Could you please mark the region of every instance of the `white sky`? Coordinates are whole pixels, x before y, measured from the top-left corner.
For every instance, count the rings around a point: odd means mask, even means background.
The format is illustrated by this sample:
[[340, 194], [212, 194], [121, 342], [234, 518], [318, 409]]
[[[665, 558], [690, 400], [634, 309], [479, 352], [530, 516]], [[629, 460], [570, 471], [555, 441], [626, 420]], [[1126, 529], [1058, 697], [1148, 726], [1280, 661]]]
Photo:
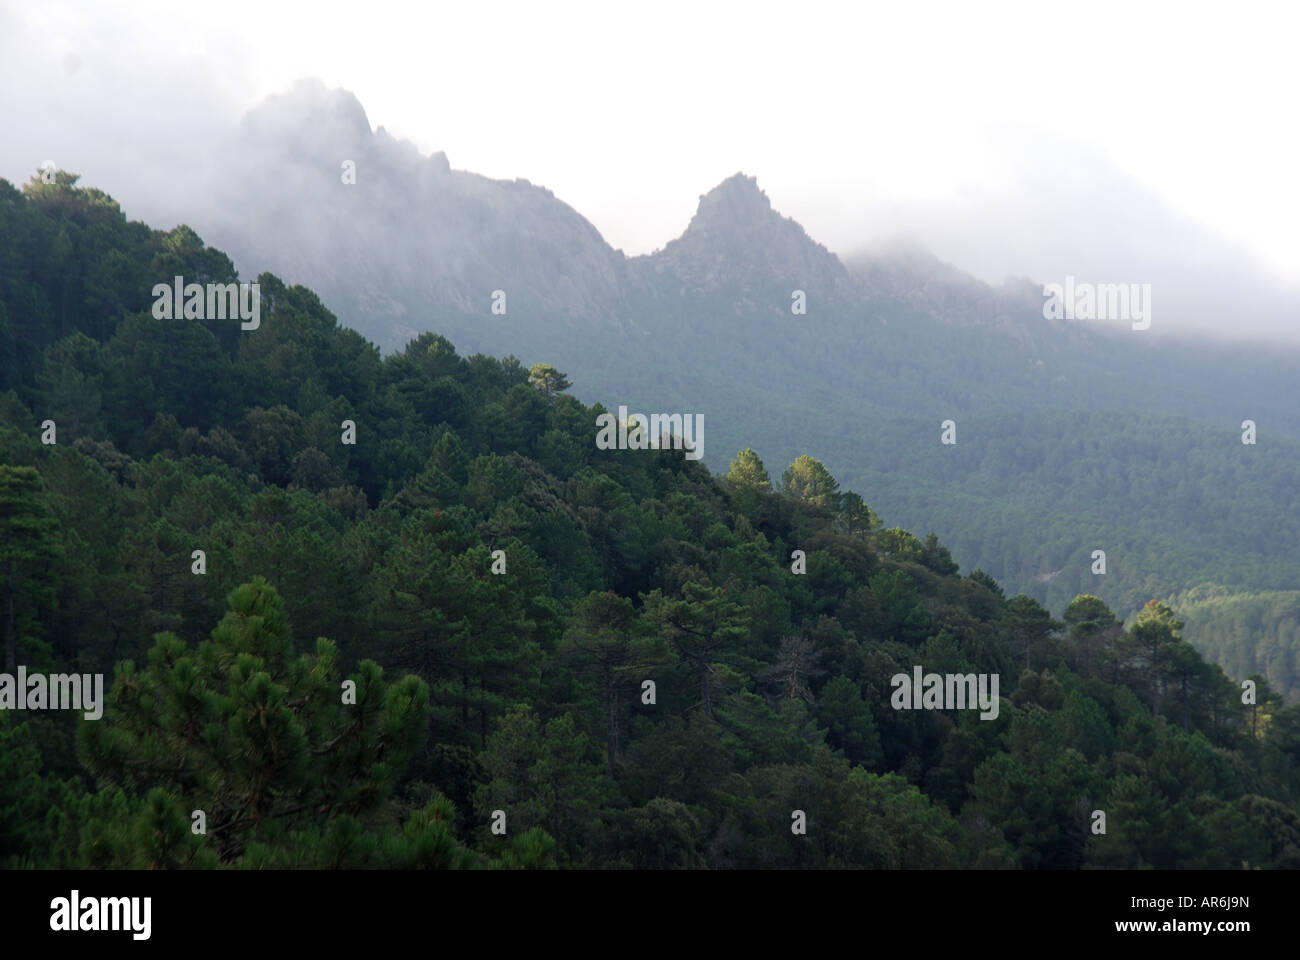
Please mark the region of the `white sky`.
[[502, 178], [523, 177], [553, 190], [628, 254], [650, 252], [682, 232], [703, 192], [739, 169], [756, 176], [778, 210], [800, 221], [813, 237], [844, 254], [885, 233], [915, 231], [938, 253], [988, 280], [1040, 270], [1055, 276], [1057, 265], [1025, 263], [1025, 245], [944, 244], [941, 211], [994, 207], [1024, 184], [1027, 161], [1036, 178], [1093, 176], [1063, 159], [1080, 143], [1183, 215], [1199, 220], [1294, 283], [1300, 282], [1300, 124], [1296, 123], [1300, 68], [1294, 45], [1300, 18], [1293, 5], [1161, 3], [1000, 4], [834, 3], [488, 3], [222, 1], [202, 8], [169, 0], [97, 3], [0, 1], [0, 175], [18, 181], [51, 157], [126, 201], [128, 189], [113, 189], [128, 151], [150, 132], [164, 153], [194, 144], [166, 143], [168, 129], [190, 133], [211, 108], [224, 123], [305, 75], [355, 92], [373, 125], [412, 140], [424, 151], [445, 150], [453, 167]]

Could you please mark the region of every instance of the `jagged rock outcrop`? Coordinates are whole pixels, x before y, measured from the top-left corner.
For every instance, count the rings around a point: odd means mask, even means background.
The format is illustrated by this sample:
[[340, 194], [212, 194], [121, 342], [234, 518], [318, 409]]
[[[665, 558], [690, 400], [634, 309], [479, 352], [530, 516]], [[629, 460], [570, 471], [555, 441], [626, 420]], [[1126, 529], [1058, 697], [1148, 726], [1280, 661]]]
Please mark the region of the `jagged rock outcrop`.
[[[639, 341], [707, 323], [721, 341], [790, 323], [792, 293], [805, 291], [809, 329], [852, 315], [854, 324], [892, 312], [894, 305], [948, 323], [1014, 325], [1033, 314], [1034, 303], [1022, 291], [990, 287], [920, 251], [897, 251], [858, 260], [849, 268], [794, 221], [776, 211], [754, 177], [737, 172], [704, 194], [686, 231], [653, 254], [628, 258], [610, 246], [591, 223], [545, 188], [523, 180], [496, 180], [452, 168], [444, 152], [427, 155], [382, 128], [372, 130], [364, 109], [351, 92], [327, 89], [320, 81], [301, 81], [286, 93], [269, 98], [246, 116], [209, 186], [219, 212], [200, 227], [206, 241], [230, 252], [243, 273], [265, 270], [315, 289], [343, 321], [390, 351], [429, 329], [448, 335], [463, 351], [542, 353], [562, 362], [594, 338], [626, 334]], [[493, 292], [506, 292], [506, 315], [492, 313]], [[344, 183], [345, 163], [356, 182]]]
[[[449, 318], [453, 329], [474, 315], [490, 322], [493, 290], [506, 291], [506, 317], [548, 318], [553, 322], [618, 315], [627, 262], [586, 219], [545, 189], [523, 180], [502, 181], [452, 169], [444, 153], [423, 157], [411, 142], [396, 139], [382, 128], [372, 132], [360, 103], [347, 91], [326, 89], [317, 81], [303, 81], [286, 94], [270, 98], [246, 117], [230, 153], [239, 167], [225, 170], [214, 186], [232, 215], [207, 226], [205, 240], [231, 251], [237, 263], [267, 270], [318, 290], [345, 321], [390, 349]], [[355, 164], [355, 184], [343, 183], [345, 162]]]
[[786, 290], [785, 308], [789, 306], [789, 290], [816, 291], [818, 296], [846, 296], [849, 291], [849, 274], [832, 252], [811, 239], [798, 223], [774, 211], [766, 194], [759, 189], [756, 178], [738, 172], [700, 197], [698, 210], [682, 236], [668, 243], [662, 250], [637, 260], [637, 267], [656, 277], [673, 278], [680, 286], [679, 292], [713, 292], [721, 290], [744, 293], [776, 287]]

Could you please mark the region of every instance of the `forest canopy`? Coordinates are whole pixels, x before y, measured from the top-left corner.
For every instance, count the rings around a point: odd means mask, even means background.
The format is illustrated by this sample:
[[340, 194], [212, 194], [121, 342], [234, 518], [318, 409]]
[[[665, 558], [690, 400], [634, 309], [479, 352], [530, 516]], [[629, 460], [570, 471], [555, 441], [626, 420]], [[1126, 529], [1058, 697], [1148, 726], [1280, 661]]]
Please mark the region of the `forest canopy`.
[[[1153, 595], [1128, 627], [1099, 598], [1081, 592], [1060, 617], [977, 570], [966, 576], [934, 533], [922, 539], [871, 510], [869, 491], [849, 491], [812, 455], [769, 470], [749, 448], [719, 477], [677, 450], [600, 450], [594, 440], [600, 413], [566, 393], [583, 371], [457, 352], [447, 338], [426, 332], [389, 357], [341, 324], [313, 292], [261, 274], [261, 324], [153, 317], [149, 290], [164, 277], [238, 283], [231, 261], [184, 226], [165, 232], [127, 221], [112, 199], [62, 173], [54, 184], [0, 185], [0, 599], [7, 669], [106, 674], [104, 716], [0, 710], [0, 864], [13, 867], [414, 867], [447, 868], [1008, 867], [1300, 867], [1300, 717], [1262, 676], [1230, 676], [1191, 648], [1174, 608]], [[994, 719], [969, 709], [895, 710], [889, 680], [918, 668], [938, 674], [999, 676], [1001, 703]]]

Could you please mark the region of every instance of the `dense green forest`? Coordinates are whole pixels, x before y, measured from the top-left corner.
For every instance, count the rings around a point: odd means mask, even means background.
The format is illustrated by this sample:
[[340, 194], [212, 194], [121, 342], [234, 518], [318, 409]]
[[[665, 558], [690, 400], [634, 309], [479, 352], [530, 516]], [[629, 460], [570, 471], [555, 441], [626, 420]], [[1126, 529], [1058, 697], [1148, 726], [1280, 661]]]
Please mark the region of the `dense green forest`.
[[[389, 357], [338, 321], [312, 291], [261, 274], [261, 327], [244, 333], [236, 321], [154, 319], [150, 289], [178, 274], [202, 283], [235, 280], [232, 263], [184, 226], [165, 232], [127, 221], [111, 198], [61, 173], [56, 183], [0, 184], [0, 576], [7, 669], [106, 673], [104, 717], [0, 710], [0, 863], [13, 867], [989, 867], [1300, 867], [1300, 707], [1286, 707], [1264, 676], [1253, 677], [1255, 696], [1186, 643], [1178, 617], [1154, 589], [1128, 628], [1087, 589], [1056, 620], [1031, 596], [1007, 596], [989, 574], [959, 575], [961, 556], [882, 517], [811, 456], [769, 470], [747, 449], [719, 477], [678, 451], [598, 450], [597, 414], [566, 391], [584, 372], [458, 353], [446, 338], [429, 332]], [[895, 710], [890, 677], [925, 672], [998, 675], [1002, 701], [994, 719], [972, 710]], [[1148, 534], [1133, 517], [1132, 544]]]
[[1207, 658], [1219, 663], [1233, 676], [1247, 676], [1257, 671], [1268, 678], [1272, 687], [1280, 693], [1292, 691], [1285, 701], [1293, 703], [1300, 669], [1300, 651], [1295, 640], [1300, 634], [1300, 591], [1231, 591], [1221, 588], [1205, 588], [1173, 597], [1170, 602], [1176, 605], [1185, 624], [1184, 636], [1195, 634], [1201, 640], [1197, 645]]
[[[361, 103], [350, 93], [307, 81], [252, 110], [240, 148], [223, 158], [219, 200], [200, 192], [181, 203], [246, 273], [269, 271], [313, 288], [346, 325], [392, 353], [426, 330], [446, 335], [462, 352], [539, 358], [579, 374], [571, 392], [581, 401], [703, 413], [709, 425], [704, 459], [714, 472], [725, 471], [732, 452], [748, 447], [778, 465], [808, 453], [905, 530], [939, 532], [967, 572], [983, 568], [1010, 592], [1030, 595], [1059, 617], [1077, 593], [1096, 594], [1129, 623], [1152, 596], [1166, 599], [1186, 622], [1185, 639], [1232, 673], [1264, 672], [1290, 704], [1300, 702], [1300, 633], [1286, 616], [1258, 623], [1285, 653], [1264, 657], [1250, 636], [1234, 631], [1230, 644], [1176, 602], [1192, 590], [1221, 596], [1300, 589], [1300, 546], [1292, 504], [1300, 461], [1300, 350], [1294, 345], [1179, 335], [1175, 307], [1145, 332], [1044, 318], [1042, 285], [1021, 277], [987, 285], [923, 251], [887, 248], [843, 261], [775, 208], [752, 176], [730, 176], [704, 195], [686, 230], [655, 253], [629, 257], [610, 246], [591, 223], [545, 188], [451, 169], [446, 157], [372, 131]], [[365, 156], [368, 176], [342, 192], [329, 157]], [[956, 445], [937, 443], [942, 420], [957, 423]], [[1257, 444], [1241, 444], [1241, 423], [1248, 418], [1258, 426]], [[1090, 554], [1100, 548], [1108, 555], [1106, 575], [1093, 574]], [[499, 288], [510, 300], [498, 314], [488, 295]], [[795, 289], [806, 294], [806, 314], [791, 312]], [[270, 163], [285, 174], [271, 182], [260, 174]]]
[[[1289, 506], [1300, 483], [1300, 444], [1275, 436], [1263, 445], [1242, 445], [1237, 423], [1208, 424], [1143, 413], [1000, 412], [958, 419], [961, 442], [950, 447], [915, 442], [916, 436], [938, 437], [938, 425], [910, 419], [875, 425], [871, 448], [894, 451], [889, 463], [873, 469], [842, 472], [845, 484], [888, 500], [893, 520], [903, 527], [956, 532], [945, 538], [966, 569], [978, 567], [1059, 612], [1079, 593], [1096, 594], [1122, 615], [1139, 610], [1153, 596], [1167, 601], [1187, 624], [1184, 637], [1235, 677], [1262, 672], [1291, 704], [1300, 699], [1300, 622], [1293, 597], [1300, 580], [1300, 528]], [[1106, 555], [1106, 574], [1093, 573], [1092, 553], [1100, 548]], [[1280, 602], [1256, 603], [1261, 591]]]
[[[1284, 385], [1271, 367], [1247, 396], [1248, 349], [1222, 347], [1222, 370], [1209, 370], [1214, 351], [1178, 343], [1119, 347], [1102, 334], [1057, 343], [1047, 331], [1029, 331], [1022, 345], [998, 330], [957, 327], [897, 306], [890, 315], [859, 316], [829, 332], [813, 322], [802, 332], [779, 320], [755, 328], [732, 356], [696, 355], [663, 375], [668, 406], [728, 413], [712, 420], [713, 468], [726, 469], [721, 453], [745, 446], [786, 459], [809, 452], [898, 525], [915, 532], [940, 531], [965, 571], [982, 568], [1011, 591], [1029, 594], [1058, 616], [1078, 592], [1097, 595], [1128, 621], [1153, 597], [1165, 599], [1187, 622], [1187, 640], [1228, 670], [1266, 673], [1290, 703], [1300, 702], [1300, 633], [1293, 618], [1265, 616], [1259, 627], [1280, 645], [1283, 655], [1264, 658], [1249, 634], [1236, 632], [1227, 640], [1178, 603], [1193, 590], [1220, 597], [1300, 588], [1300, 529], [1291, 506], [1300, 483], [1300, 437], [1284, 405], [1295, 408], [1297, 366]], [[618, 378], [647, 379], [615, 365], [602, 365], [602, 396], [610, 395]], [[1016, 371], [1026, 355], [1047, 358], [1041, 377]], [[1249, 417], [1261, 425], [1257, 444], [1243, 444], [1241, 423]], [[941, 423], [950, 418], [956, 423], [956, 444], [940, 444]], [[837, 381], [823, 352], [833, 347], [847, 376]], [[1092, 573], [1091, 554], [1101, 548], [1108, 556], [1105, 576]], [[630, 409], [657, 402], [643, 386]], [[779, 416], [772, 412], [771, 384], [781, 384]], [[706, 306], [677, 308], [691, 319], [706, 315]], [[686, 333], [672, 330], [663, 340], [686, 343]], [[782, 350], [762, 352], [762, 343], [782, 342]], [[1265, 383], [1273, 399], [1260, 403]]]

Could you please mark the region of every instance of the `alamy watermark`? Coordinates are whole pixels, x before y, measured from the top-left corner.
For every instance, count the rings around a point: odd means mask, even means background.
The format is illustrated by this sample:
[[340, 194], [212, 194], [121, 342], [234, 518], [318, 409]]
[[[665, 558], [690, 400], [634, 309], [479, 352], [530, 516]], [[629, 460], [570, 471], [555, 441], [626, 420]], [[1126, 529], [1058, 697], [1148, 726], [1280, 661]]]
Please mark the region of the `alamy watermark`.
[[260, 325], [260, 289], [257, 283], [245, 284], [229, 283], [185, 284], [183, 277], [177, 275], [172, 284], [158, 283], [151, 289], [154, 297], [153, 316], [158, 319], [213, 319], [218, 320], [241, 319], [241, 329], [247, 331], [256, 330]]
[[57, 932], [104, 931], [130, 931], [134, 940], [141, 941], [151, 939], [151, 897], [82, 897], [77, 889], [73, 889], [69, 897], [58, 897], [51, 900], [50, 929]]
[[981, 709], [980, 720], [995, 720], [999, 712], [999, 674], [923, 674], [922, 666], [914, 666], [912, 677], [902, 672], [891, 677], [891, 686], [896, 688], [890, 699], [894, 709], [927, 710]]
[[98, 720], [102, 717], [104, 674], [28, 674], [26, 666], [17, 666], [17, 674], [0, 673], [0, 710], [82, 710], [86, 720]]
[[[699, 460], [703, 455], [703, 414], [652, 414], [648, 417], [640, 413], [627, 414], [627, 406], [619, 406], [617, 415], [608, 412], [597, 415], [596, 424], [600, 429], [596, 437], [596, 447], [601, 450], [618, 449], [672, 449], [685, 450], [685, 460]], [[669, 435], [665, 444], [665, 434]]]
[[1049, 283], [1044, 285], [1042, 294], [1044, 298], [1043, 315], [1045, 319], [1116, 320], [1132, 321], [1132, 330], [1148, 330], [1151, 323], [1151, 284], [1124, 283], [1108, 284], [1076, 283], [1074, 276], [1066, 276], [1064, 284]]

